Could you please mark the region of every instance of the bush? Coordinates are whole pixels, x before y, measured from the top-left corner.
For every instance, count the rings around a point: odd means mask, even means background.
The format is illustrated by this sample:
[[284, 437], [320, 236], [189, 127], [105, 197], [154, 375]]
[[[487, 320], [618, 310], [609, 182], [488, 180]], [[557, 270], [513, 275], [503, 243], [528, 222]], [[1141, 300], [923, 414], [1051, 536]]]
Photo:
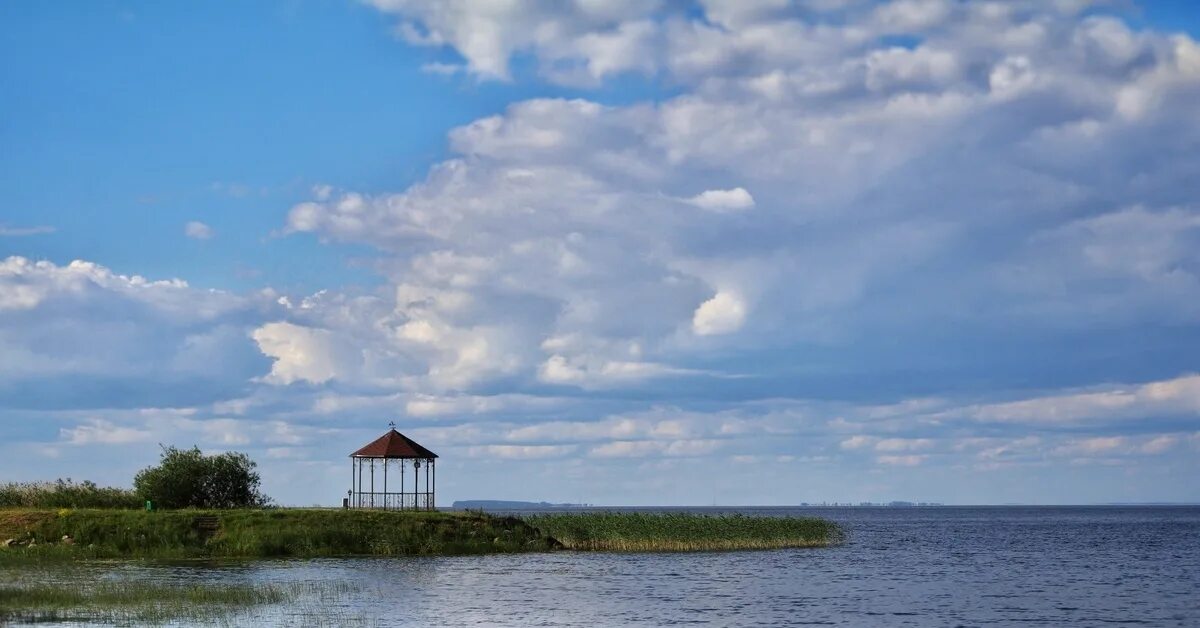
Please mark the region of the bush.
[[264, 506], [270, 500], [260, 492], [260, 475], [255, 471], [256, 463], [243, 453], [232, 452], [206, 456], [196, 446], [189, 450], [183, 450], [173, 447], [164, 447], [159, 466], [142, 470], [135, 477], [134, 484], [137, 494], [163, 508], [234, 508]]
[[0, 507], [47, 508], [139, 508], [142, 502], [132, 490], [110, 487], [100, 487], [89, 481], [77, 483], [68, 478], [49, 482], [7, 483], [0, 486]]

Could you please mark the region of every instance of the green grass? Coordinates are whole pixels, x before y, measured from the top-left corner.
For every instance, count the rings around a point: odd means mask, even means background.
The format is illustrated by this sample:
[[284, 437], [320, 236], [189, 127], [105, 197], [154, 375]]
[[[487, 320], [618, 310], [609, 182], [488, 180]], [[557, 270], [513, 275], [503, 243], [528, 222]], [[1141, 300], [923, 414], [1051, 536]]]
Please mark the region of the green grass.
[[86, 585], [74, 584], [69, 586], [46, 584], [0, 585], [0, 621], [33, 622], [57, 621], [152, 622], [187, 619], [195, 620], [216, 618], [251, 606], [280, 603], [296, 598], [301, 592], [301, 585], [165, 585], [136, 581], [102, 581]]
[[538, 514], [524, 518], [532, 525], [561, 542], [565, 548], [579, 550], [642, 551], [694, 551], [767, 549], [828, 546], [842, 541], [843, 533], [834, 523], [817, 518], [755, 517], [739, 515], [710, 515], [686, 513], [597, 512], [591, 513]]
[[[0, 539], [35, 540], [34, 546], [0, 549], [0, 563], [34, 559], [87, 558], [308, 557], [360, 555], [445, 555], [546, 550], [555, 544], [521, 519], [472, 513], [349, 511], [330, 509], [255, 509], [215, 511], [189, 510], [151, 512], [120, 510], [0, 510]], [[196, 526], [199, 516], [216, 516], [220, 526], [213, 534]], [[62, 543], [63, 536], [70, 536], [74, 544]]]
[[[842, 532], [835, 524], [821, 519], [675, 513], [606, 512], [532, 515], [520, 518], [469, 512], [395, 512], [325, 509], [275, 509], [146, 511], [120, 510], [0, 510], [0, 542], [10, 538], [33, 545], [0, 549], [0, 565], [74, 560], [82, 558], [146, 558], [150, 559], [445, 555], [535, 551], [558, 549], [636, 551], [696, 551], [828, 546], [842, 541]], [[210, 532], [198, 526], [198, 517], [217, 517], [219, 529]]]

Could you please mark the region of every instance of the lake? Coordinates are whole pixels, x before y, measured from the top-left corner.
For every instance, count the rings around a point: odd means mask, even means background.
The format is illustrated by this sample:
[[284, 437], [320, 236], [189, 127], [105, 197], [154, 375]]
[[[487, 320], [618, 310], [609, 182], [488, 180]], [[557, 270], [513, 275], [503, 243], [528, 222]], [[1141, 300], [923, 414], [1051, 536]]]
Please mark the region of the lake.
[[846, 544], [835, 548], [749, 552], [673, 554], [557, 553], [434, 558], [317, 559], [181, 565], [95, 564], [63, 572], [27, 573], [25, 577], [82, 578], [142, 578], [173, 582], [294, 582], [313, 587], [301, 600], [230, 618], [229, 623], [302, 625], [595, 626], [708, 624], [721, 626], [790, 625], [918, 626], [1097, 625], [1200, 626], [1200, 507], [998, 507], [689, 509], [777, 516], [822, 516], [840, 522], [850, 534]]

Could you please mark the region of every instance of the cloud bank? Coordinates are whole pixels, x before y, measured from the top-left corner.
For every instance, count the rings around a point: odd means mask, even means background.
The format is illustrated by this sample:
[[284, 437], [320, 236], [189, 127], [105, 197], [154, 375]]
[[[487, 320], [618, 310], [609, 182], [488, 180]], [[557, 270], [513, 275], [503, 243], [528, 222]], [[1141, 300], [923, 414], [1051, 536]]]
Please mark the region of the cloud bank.
[[[13, 257], [0, 265], [1, 371], [18, 383], [2, 389], [10, 406], [34, 403], [23, 390], [59, 386], [66, 375], [110, 392], [114, 380], [175, 392], [125, 395], [89, 415], [64, 415], [58, 446], [147, 440], [164, 424], [108, 407], [190, 408], [189, 421], [224, 426], [293, 467], [310, 462], [340, 487], [334, 458], [312, 453], [318, 437], [347, 447], [392, 417], [407, 423], [416, 437], [478, 466], [458, 466], [464, 492], [562, 500], [708, 503], [708, 489], [689, 480], [705, 465], [737, 461], [729, 489], [767, 474], [814, 478], [826, 493], [740, 494], [736, 499], [780, 502], [846, 498], [1027, 501], [1160, 495], [1196, 499], [1194, 489], [1162, 489], [1161, 477], [1195, 469], [1200, 417], [1193, 352], [1200, 337], [1200, 208], [1191, 182], [1200, 163], [1200, 46], [1189, 36], [1137, 28], [1084, 2], [721, 2], [495, 3], [374, 0], [404, 43], [454, 57], [435, 66], [449, 81], [522, 81], [573, 88], [585, 97], [526, 99], [448, 132], [450, 155], [414, 185], [380, 193], [320, 185], [289, 211], [282, 233], [372, 249], [381, 288], [239, 295], [120, 275], [86, 261], [60, 266]], [[1117, 487], [1080, 476], [1022, 499], [1020, 490], [1046, 468], [1118, 467], [1135, 478]], [[492, 464], [529, 476], [539, 495], [514, 495], [488, 472]], [[636, 103], [612, 95], [621, 80], [670, 87]], [[247, 413], [273, 417], [307, 434], [282, 444]], [[171, 388], [181, 380], [207, 382], [204, 395]], [[188, 237], [209, 238], [211, 229], [192, 222]]]

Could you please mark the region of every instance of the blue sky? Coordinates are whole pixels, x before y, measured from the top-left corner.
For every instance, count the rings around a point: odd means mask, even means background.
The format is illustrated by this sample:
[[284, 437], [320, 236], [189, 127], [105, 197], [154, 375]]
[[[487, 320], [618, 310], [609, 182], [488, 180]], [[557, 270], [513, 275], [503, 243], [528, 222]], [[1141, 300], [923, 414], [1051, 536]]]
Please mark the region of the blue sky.
[[444, 458], [441, 499], [504, 498], [623, 504], [778, 504], [831, 500], [1057, 503], [1200, 500], [1185, 478], [1200, 472], [1200, 257], [1200, 215], [1193, 181], [1200, 166], [1200, 129], [1193, 104], [1200, 95], [1200, 13], [1188, 2], [1088, 3], [822, 0], [770, 3], [528, 3], [510, 11], [499, 3], [381, 0], [370, 2], [5, 4], [0, 10], [0, 185], [8, 192], [0, 211], [0, 476], [23, 480], [71, 476], [121, 485], [155, 459], [158, 443], [247, 451], [261, 462], [268, 491], [286, 504], [333, 503], [345, 489], [345, 455], [393, 421]]

